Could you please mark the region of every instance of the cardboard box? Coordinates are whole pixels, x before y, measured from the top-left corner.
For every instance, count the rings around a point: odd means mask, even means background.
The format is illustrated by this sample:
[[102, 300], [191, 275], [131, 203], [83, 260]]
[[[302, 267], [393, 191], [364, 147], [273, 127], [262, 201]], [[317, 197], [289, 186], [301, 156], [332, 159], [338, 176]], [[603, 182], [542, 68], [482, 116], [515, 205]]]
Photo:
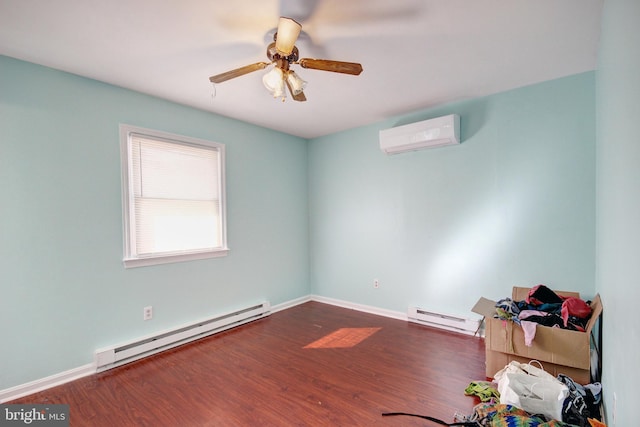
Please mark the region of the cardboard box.
[[[589, 379], [587, 374], [587, 381], [580, 381], [576, 376], [585, 379], [585, 373], [590, 373], [591, 361], [591, 331], [596, 323], [602, 311], [601, 301], [598, 294], [591, 302], [592, 314], [584, 332], [575, 331], [538, 325], [536, 330], [536, 334], [531, 347], [526, 346], [524, 340], [524, 334], [521, 327], [513, 322], [494, 318], [496, 302], [482, 297], [471, 310], [485, 317], [485, 343], [487, 355], [486, 375], [491, 378], [503, 367], [512, 360], [527, 362], [534, 360], [540, 361], [548, 372], [562, 373], [581, 383], [588, 383]], [[514, 287], [512, 291], [512, 300], [517, 301], [525, 300], [531, 288]], [[554, 291], [559, 295], [565, 296], [580, 297], [578, 292]]]
[[[522, 363], [530, 363], [531, 359], [510, 354], [493, 351], [486, 349], [486, 377], [493, 378], [496, 373], [512, 361], [516, 361]], [[590, 369], [582, 369], [554, 364], [541, 361], [542, 367], [545, 371], [556, 377], [561, 373], [568, 376], [578, 383], [584, 385], [591, 383], [591, 374]], [[535, 362], [533, 366], [540, 367]]]

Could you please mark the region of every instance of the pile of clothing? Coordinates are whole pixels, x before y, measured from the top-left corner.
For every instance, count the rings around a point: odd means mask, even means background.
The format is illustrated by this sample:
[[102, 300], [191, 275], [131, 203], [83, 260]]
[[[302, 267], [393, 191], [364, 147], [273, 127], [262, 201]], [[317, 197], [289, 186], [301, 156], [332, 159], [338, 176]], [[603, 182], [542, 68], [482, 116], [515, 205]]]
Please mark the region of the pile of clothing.
[[497, 427], [578, 427], [605, 426], [600, 422], [601, 416], [599, 407], [602, 397], [602, 388], [599, 382], [583, 385], [574, 382], [569, 376], [561, 374], [556, 378], [568, 388], [568, 395], [562, 405], [560, 420], [540, 414], [532, 414], [511, 404], [500, 403], [500, 394], [496, 383], [488, 381], [472, 381], [465, 390], [465, 395], [478, 397], [482, 403], [476, 406], [473, 414], [467, 416], [456, 414], [457, 425]]
[[465, 395], [480, 397], [481, 403], [475, 406], [472, 414], [468, 415], [456, 413], [454, 417], [454, 422], [450, 423], [430, 416], [401, 412], [384, 412], [381, 416], [409, 416], [424, 419], [436, 424], [444, 426], [489, 427], [607, 427], [600, 420], [599, 406], [601, 399], [602, 392], [600, 384], [596, 383], [583, 386], [575, 383], [568, 377], [562, 375], [557, 378], [569, 386], [569, 394], [563, 405], [561, 420], [553, 419], [541, 414], [532, 414], [512, 404], [500, 403], [500, 394], [494, 382], [488, 381], [472, 381], [465, 390]]
[[544, 285], [540, 284], [530, 290], [525, 300], [515, 301], [510, 298], [501, 299], [496, 304], [496, 318], [513, 321], [521, 326], [524, 333], [526, 346], [531, 346], [536, 332], [536, 326], [539, 324], [550, 327], [555, 327], [584, 332], [592, 312], [590, 303], [576, 297], [570, 297], [560, 296]]
[[596, 427], [605, 426], [601, 422], [595, 419], [584, 420], [589, 424], [576, 424], [555, 420], [548, 420], [542, 416], [529, 414], [523, 410], [511, 405], [501, 404], [481, 404], [476, 407], [472, 419], [462, 420], [458, 421], [458, 425], [462, 425], [473, 426], [472, 422], [475, 422], [478, 427], [572, 427], [581, 426]]
[[530, 414], [523, 410], [512, 405], [496, 403], [483, 403], [476, 406], [472, 415], [468, 417], [464, 416], [456, 415], [454, 422], [448, 423], [436, 418], [424, 415], [399, 412], [383, 413], [382, 416], [395, 416], [400, 415], [421, 418], [442, 426], [491, 427], [605, 427], [607, 426], [603, 423], [595, 418], [590, 418], [584, 422], [589, 424], [574, 424], [556, 420], [548, 420], [543, 416]]

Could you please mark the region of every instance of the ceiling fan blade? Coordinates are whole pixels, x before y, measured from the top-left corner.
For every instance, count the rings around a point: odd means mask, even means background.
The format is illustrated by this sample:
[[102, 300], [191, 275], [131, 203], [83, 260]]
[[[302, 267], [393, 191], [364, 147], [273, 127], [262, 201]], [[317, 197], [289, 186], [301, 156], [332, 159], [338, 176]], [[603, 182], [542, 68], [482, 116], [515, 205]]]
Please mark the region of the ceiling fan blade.
[[357, 63], [318, 59], [302, 58], [297, 63], [304, 68], [320, 70], [355, 75], [359, 75], [363, 70], [361, 64]]
[[232, 70], [216, 75], [210, 77], [209, 80], [213, 83], [221, 83], [228, 80], [259, 70], [266, 68], [271, 63], [263, 62], [259, 62]]

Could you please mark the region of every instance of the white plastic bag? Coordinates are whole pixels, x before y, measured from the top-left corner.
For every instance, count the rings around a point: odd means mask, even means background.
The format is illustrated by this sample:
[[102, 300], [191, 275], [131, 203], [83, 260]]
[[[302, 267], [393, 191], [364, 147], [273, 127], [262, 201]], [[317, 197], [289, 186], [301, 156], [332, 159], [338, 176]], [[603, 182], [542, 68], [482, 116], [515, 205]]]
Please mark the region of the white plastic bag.
[[500, 394], [500, 403], [513, 405], [531, 414], [541, 414], [549, 419], [562, 420], [562, 412], [563, 404], [569, 393], [567, 386], [542, 369], [534, 366], [513, 361], [495, 375], [495, 379], [498, 383], [498, 390]]

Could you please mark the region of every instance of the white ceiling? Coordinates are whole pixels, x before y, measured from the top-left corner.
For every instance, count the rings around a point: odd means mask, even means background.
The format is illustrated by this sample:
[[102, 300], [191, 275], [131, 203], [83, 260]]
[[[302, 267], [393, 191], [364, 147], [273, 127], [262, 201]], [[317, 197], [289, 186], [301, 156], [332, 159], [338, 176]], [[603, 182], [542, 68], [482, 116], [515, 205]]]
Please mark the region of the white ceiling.
[[[283, 0], [227, 0], [0, 0], [0, 54], [59, 69], [305, 138], [312, 138], [384, 120], [390, 117], [450, 102], [477, 97], [547, 80], [595, 69], [603, 0]], [[208, 81], [209, 76], [256, 62], [267, 61], [265, 54], [269, 30], [276, 26], [282, 10], [301, 4], [303, 9], [318, 1], [311, 16], [301, 24], [309, 39], [299, 39], [300, 56], [362, 63], [364, 70], [359, 77], [293, 67], [308, 83], [305, 103], [273, 99], [261, 84], [264, 69], [214, 86]]]

